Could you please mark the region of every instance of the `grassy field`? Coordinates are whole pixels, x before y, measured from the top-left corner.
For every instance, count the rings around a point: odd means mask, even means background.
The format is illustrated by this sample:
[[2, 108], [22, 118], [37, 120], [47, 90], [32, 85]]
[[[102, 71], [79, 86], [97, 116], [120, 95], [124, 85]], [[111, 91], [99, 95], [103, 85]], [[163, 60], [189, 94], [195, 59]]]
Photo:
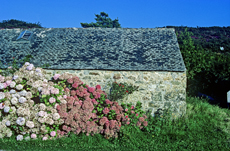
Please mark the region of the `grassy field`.
[[202, 150], [206, 151], [211, 150], [230, 150], [230, 111], [227, 109], [222, 109], [216, 106], [211, 105], [204, 99], [199, 99], [187, 96], [186, 100], [187, 104], [187, 108], [186, 115], [182, 118], [180, 120], [174, 121], [169, 120], [167, 115], [164, 117], [150, 117], [148, 114], [149, 128], [152, 128], [151, 132], [143, 131], [137, 133], [134, 129], [131, 134], [120, 137], [116, 140], [107, 140], [100, 134], [93, 136], [86, 136], [85, 134], [73, 135], [70, 137], [54, 140], [43, 141], [41, 140], [19, 141], [15, 140], [16, 136], [0, 140], [0, 149], [5, 150], [42, 151], [47, 151], [51, 150], [60, 151], [83, 150], [98, 150], [102, 151], [115, 150], [126, 150], [124, 151], [133, 150], [171, 150]]

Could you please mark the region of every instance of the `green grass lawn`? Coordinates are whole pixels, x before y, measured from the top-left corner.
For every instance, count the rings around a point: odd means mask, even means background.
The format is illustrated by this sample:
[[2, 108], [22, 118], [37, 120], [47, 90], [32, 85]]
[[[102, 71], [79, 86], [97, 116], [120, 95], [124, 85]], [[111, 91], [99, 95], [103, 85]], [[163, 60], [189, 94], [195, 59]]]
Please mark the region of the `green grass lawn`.
[[68, 137], [55, 140], [48, 140], [44, 141], [40, 140], [21, 141], [17, 141], [14, 136], [0, 140], [0, 149], [4, 150], [35, 151], [58, 151], [95, 150], [105, 151], [112, 150], [126, 150], [124, 151], [133, 150], [164, 150], [162, 151], [171, 150], [202, 150], [206, 151], [210, 150], [214, 151], [215, 150], [230, 150], [230, 112], [228, 109], [224, 109], [208, 104], [205, 99], [199, 99], [187, 96], [186, 98], [187, 106], [186, 115], [182, 118], [176, 121], [169, 120], [167, 115], [164, 117], [150, 117], [148, 113], [149, 128], [152, 128], [151, 132], [144, 131], [138, 132], [133, 129], [132, 134], [120, 137], [116, 140], [107, 140], [100, 134], [93, 136], [87, 136], [81, 133], [78, 135], [72, 135]]

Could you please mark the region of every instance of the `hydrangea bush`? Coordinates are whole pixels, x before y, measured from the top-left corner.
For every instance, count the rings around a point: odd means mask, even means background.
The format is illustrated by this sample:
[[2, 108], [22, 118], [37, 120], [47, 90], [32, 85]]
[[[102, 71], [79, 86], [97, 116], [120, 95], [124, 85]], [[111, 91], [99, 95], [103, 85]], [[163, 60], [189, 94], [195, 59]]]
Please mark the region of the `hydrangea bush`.
[[126, 105], [122, 103], [121, 107], [116, 101], [111, 101], [107, 99], [107, 94], [101, 90], [100, 84], [95, 87], [90, 87], [82, 82], [78, 77], [68, 73], [61, 74], [54, 74], [53, 81], [49, 81], [43, 76], [47, 73], [41, 68], [35, 68], [33, 65], [26, 62], [22, 68], [15, 72], [13, 77], [10, 76], [4, 77], [0, 75], [0, 138], [11, 137], [14, 132], [17, 136], [16, 140], [41, 138], [44, 140], [55, 138], [67, 137], [72, 132], [77, 135], [80, 133], [86, 133], [87, 136], [97, 134], [102, 134], [107, 139], [112, 137], [117, 138], [119, 133], [125, 125], [133, 125], [136, 129], [141, 129], [149, 124], [146, 120], [147, 116], [140, 110], [141, 106], [140, 102], [137, 103], [136, 108], [130, 104]]

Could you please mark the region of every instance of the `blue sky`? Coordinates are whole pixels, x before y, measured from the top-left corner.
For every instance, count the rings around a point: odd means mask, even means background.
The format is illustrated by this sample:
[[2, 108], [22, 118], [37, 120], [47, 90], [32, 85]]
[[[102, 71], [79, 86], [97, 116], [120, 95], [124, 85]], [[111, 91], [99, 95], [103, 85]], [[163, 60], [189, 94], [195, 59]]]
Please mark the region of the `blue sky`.
[[0, 2], [0, 21], [14, 19], [31, 23], [40, 23], [42, 27], [49, 28], [69, 28], [71, 27], [82, 28], [80, 23], [96, 23], [95, 14], [99, 14], [103, 12], [107, 13], [112, 20], [117, 19], [122, 28], [153, 28], [167, 26], [208, 27], [215, 26], [224, 27], [230, 26], [230, 0], [137, 0], [80, 0], [82, 1], [74, 0], [5, 0]]

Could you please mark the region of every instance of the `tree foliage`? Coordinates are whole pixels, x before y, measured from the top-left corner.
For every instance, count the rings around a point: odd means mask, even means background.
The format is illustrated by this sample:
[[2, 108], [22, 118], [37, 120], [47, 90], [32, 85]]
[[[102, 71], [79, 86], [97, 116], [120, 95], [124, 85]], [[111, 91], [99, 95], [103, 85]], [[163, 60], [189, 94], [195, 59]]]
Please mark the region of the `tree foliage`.
[[13, 19], [10, 20], [4, 20], [1, 22], [0, 23], [0, 28], [9, 28], [7, 29], [16, 28], [26, 28], [24, 29], [31, 28], [45, 28], [41, 26], [39, 22], [37, 24], [29, 23], [26, 22]]
[[116, 19], [112, 21], [113, 20], [109, 18], [105, 18], [108, 17], [108, 14], [104, 13], [106, 12], [101, 12], [100, 15], [95, 15], [97, 18], [94, 19], [98, 22], [94, 23], [91, 22], [90, 24], [86, 23], [80, 23], [83, 28], [94, 27], [110, 28], [121, 28], [120, 24], [118, 23], [118, 19]]

